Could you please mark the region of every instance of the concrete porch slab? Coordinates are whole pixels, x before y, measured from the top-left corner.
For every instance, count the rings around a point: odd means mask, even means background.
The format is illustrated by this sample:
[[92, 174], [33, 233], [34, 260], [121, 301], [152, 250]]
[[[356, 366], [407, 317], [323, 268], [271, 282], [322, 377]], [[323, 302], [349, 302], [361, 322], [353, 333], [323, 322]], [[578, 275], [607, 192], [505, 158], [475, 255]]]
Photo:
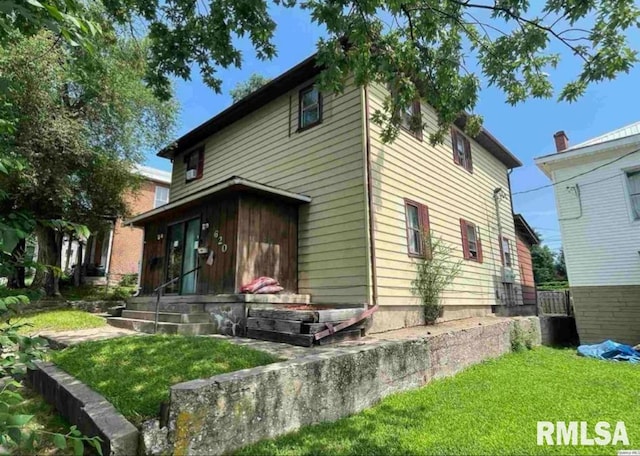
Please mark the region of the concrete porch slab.
[[37, 334], [48, 341], [52, 349], [62, 349], [74, 345], [85, 342], [110, 339], [120, 337], [135, 335], [144, 335], [135, 331], [108, 326], [79, 330], [61, 331], [56, 332], [48, 331]]

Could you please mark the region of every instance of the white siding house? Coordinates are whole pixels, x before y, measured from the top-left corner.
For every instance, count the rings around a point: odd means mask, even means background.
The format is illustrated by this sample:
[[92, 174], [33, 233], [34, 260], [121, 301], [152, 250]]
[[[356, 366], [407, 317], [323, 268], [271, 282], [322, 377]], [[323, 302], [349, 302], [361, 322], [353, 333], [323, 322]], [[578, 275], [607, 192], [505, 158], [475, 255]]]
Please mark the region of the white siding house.
[[553, 182], [569, 281], [573, 294], [579, 335], [583, 343], [599, 342], [607, 338], [634, 344], [640, 342], [640, 122], [639, 122], [569, 148], [563, 131], [556, 134], [557, 153], [536, 159], [537, 165]]

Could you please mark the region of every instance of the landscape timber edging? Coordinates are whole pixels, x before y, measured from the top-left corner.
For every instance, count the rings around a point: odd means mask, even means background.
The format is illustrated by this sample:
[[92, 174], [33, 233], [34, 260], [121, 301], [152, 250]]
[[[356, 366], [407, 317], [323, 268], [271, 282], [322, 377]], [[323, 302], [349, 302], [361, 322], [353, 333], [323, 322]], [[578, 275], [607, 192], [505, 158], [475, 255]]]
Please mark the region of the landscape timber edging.
[[383, 340], [352, 346], [336, 347], [332, 350], [259, 367], [219, 375], [206, 379], [189, 381], [172, 386], [167, 421], [161, 429], [157, 421], [145, 423], [154, 430], [156, 439], [166, 437], [165, 442], [155, 441], [154, 446], [176, 455], [205, 455], [224, 454], [267, 438], [274, 438], [311, 424], [334, 421], [373, 406], [387, 395], [420, 387], [434, 379], [451, 376], [472, 365], [510, 352], [513, 329], [518, 326], [532, 336], [533, 345], [540, 345], [540, 323], [538, 317], [521, 317], [430, 336], [400, 340]]
[[28, 369], [28, 381], [32, 388], [44, 397], [46, 401], [53, 405], [59, 413], [73, 425], [76, 425], [83, 434], [89, 437], [98, 436], [103, 440], [102, 445], [103, 454], [114, 456], [129, 456], [137, 454], [139, 442], [139, 430], [116, 410], [114, 406], [102, 396], [72, 376], [57, 367], [52, 362], [35, 362], [36, 369]]

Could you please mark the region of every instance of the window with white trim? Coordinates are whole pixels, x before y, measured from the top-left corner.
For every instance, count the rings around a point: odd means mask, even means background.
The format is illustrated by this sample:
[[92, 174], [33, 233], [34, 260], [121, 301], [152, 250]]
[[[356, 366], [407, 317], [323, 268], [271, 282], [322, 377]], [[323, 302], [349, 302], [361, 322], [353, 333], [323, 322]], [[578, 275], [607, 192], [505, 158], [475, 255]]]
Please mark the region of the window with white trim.
[[154, 204], [154, 208], [161, 206], [168, 203], [169, 199], [169, 189], [170, 188], [156, 185], [155, 189]]
[[628, 183], [629, 194], [631, 205], [632, 213], [634, 220], [640, 220], [640, 170], [626, 172]]

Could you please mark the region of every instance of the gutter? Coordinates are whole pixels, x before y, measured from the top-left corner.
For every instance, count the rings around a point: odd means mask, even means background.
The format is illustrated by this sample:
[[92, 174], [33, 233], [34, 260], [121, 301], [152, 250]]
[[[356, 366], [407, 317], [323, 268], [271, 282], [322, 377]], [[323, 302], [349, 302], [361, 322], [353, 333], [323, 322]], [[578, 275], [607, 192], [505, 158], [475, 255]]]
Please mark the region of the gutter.
[[370, 133], [369, 110], [369, 100], [367, 87], [365, 84], [364, 89], [364, 113], [365, 117], [364, 121], [365, 131], [365, 147], [367, 195], [369, 218], [368, 216], [369, 228], [370, 259], [371, 265], [371, 277], [372, 299], [374, 306], [378, 304], [377, 275], [375, 245], [375, 225], [373, 199], [373, 191], [371, 157]]

